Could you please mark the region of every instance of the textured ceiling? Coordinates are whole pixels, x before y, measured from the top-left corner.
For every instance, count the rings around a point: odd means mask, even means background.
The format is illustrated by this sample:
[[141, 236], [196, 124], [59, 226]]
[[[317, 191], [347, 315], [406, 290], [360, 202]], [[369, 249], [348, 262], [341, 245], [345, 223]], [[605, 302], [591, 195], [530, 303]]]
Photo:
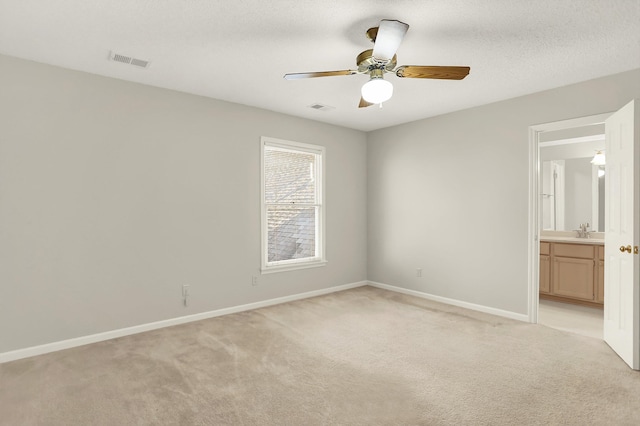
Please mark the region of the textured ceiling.
[[[640, 0], [323, 0], [108, 0], [0, 0], [0, 53], [72, 69], [248, 105], [367, 131], [372, 130], [637, 68], [640, 68]], [[282, 78], [284, 73], [354, 69], [356, 55], [372, 46], [363, 33], [384, 18], [404, 21], [411, 27], [398, 51], [398, 65], [470, 65], [472, 73], [463, 81], [401, 79], [387, 73], [394, 86], [394, 97], [382, 107], [357, 108], [361, 86], [368, 78], [363, 75], [346, 76], [287, 81]], [[147, 70], [107, 60], [110, 51], [152, 61]], [[322, 112], [307, 107], [318, 102], [334, 108]]]

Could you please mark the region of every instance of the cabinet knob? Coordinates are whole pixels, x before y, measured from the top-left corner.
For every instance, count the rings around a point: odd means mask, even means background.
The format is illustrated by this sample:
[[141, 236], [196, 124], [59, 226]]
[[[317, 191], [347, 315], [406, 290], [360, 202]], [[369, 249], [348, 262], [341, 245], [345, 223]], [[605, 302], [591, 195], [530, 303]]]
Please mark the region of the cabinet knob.
[[631, 245], [627, 245], [626, 247], [624, 246], [620, 246], [620, 251], [623, 252], [627, 251], [626, 252], [630, 253], [632, 252], [632, 248]]

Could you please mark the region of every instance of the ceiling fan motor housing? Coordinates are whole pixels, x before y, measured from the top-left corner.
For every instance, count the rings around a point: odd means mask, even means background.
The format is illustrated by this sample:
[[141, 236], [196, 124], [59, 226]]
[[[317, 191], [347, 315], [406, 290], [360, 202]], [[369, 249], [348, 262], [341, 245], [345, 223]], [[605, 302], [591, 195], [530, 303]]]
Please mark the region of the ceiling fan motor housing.
[[383, 78], [384, 71], [383, 70], [379, 68], [374, 68], [376, 69], [372, 69], [369, 73], [371, 79], [379, 79]]
[[362, 73], [366, 73], [374, 69], [382, 69], [386, 72], [389, 72], [393, 70], [397, 64], [397, 56], [395, 55], [390, 61], [386, 62], [380, 62], [376, 60], [373, 56], [373, 49], [369, 49], [362, 52], [357, 56], [356, 61], [358, 67], [358, 71]]

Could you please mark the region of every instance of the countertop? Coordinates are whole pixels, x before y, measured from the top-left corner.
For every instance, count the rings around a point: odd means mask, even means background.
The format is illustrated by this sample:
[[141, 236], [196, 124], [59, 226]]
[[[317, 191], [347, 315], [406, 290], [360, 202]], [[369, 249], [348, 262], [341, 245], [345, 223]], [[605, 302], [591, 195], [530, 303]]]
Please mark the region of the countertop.
[[604, 245], [605, 239], [595, 238], [582, 238], [562, 236], [547, 236], [543, 235], [539, 237], [541, 242], [558, 242], [578, 244], [603, 245]]

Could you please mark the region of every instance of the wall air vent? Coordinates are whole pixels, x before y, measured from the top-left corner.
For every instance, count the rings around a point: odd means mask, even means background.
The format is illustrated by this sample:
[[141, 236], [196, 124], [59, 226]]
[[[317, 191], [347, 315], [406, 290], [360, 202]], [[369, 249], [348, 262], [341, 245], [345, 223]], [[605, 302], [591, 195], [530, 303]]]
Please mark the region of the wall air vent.
[[313, 104], [308, 106], [309, 108], [314, 109], [320, 111], [329, 111], [335, 109], [335, 107], [330, 106], [321, 104], [319, 103], [315, 103]]
[[142, 68], [148, 68], [150, 61], [145, 60], [136, 58], [129, 56], [113, 52], [110, 52], [109, 59], [113, 61], [119, 62], [135, 66]]

